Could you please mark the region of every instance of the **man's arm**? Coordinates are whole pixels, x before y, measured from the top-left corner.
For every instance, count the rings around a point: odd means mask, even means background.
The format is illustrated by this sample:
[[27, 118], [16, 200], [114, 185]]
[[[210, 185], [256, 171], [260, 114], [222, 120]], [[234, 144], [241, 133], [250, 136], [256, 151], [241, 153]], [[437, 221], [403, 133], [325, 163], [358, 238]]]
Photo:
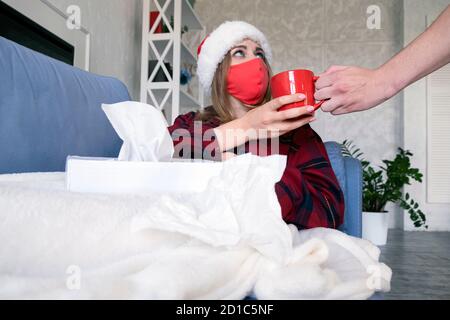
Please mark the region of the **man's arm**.
[[365, 68], [341, 66], [332, 66], [322, 75], [316, 83], [317, 91], [315, 95], [316, 100], [330, 99], [322, 105], [322, 110], [336, 114], [341, 114], [365, 110], [376, 106], [390, 98], [409, 85], [450, 62], [450, 6], [447, 7], [426, 31], [420, 35], [406, 47], [382, 66], [374, 70]]
[[420, 79], [447, 64], [450, 62], [450, 4], [432, 24], [425, 32], [420, 35], [403, 50], [392, 59], [385, 64], [381, 68], [388, 79], [393, 79], [392, 85], [396, 93], [412, 83]]

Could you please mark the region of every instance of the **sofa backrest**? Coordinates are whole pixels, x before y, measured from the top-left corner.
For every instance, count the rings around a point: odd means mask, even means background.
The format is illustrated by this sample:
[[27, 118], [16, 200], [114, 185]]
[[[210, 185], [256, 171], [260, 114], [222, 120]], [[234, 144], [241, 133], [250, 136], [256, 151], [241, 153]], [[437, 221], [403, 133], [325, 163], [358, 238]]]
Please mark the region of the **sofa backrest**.
[[0, 173], [64, 171], [66, 156], [71, 155], [116, 157], [122, 143], [100, 107], [102, 103], [113, 103], [130, 100], [130, 96], [124, 84], [115, 78], [96, 75], [66, 64], [24, 47], [4, 38], [0, 37]]

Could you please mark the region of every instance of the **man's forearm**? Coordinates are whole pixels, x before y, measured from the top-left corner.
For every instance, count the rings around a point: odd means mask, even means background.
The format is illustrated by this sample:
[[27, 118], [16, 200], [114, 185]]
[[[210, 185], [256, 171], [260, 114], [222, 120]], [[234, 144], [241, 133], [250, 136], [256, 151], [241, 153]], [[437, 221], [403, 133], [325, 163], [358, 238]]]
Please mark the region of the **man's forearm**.
[[448, 6], [426, 31], [419, 36], [412, 42], [389, 61], [379, 68], [382, 74], [383, 80], [388, 81], [392, 90], [392, 96], [409, 85], [445, 65], [450, 62], [450, 6]]

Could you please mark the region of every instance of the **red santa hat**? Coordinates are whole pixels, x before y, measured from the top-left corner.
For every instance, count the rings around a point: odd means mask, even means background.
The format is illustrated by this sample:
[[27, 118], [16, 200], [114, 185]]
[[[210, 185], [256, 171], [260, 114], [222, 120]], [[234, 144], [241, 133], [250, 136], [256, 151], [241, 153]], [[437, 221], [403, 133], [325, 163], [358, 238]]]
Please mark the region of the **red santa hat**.
[[267, 61], [271, 64], [272, 56], [272, 50], [264, 34], [254, 26], [246, 22], [240, 21], [228, 21], [223, 23], [204, 39], [198, 48], [198, 54], [197, 73], [200, 83], [205, 91], [209, 94], [215, 72], [215, 71], [226, 55], [234, 46], [245, 39], [250, 39], [258, 43], [264, 51]]

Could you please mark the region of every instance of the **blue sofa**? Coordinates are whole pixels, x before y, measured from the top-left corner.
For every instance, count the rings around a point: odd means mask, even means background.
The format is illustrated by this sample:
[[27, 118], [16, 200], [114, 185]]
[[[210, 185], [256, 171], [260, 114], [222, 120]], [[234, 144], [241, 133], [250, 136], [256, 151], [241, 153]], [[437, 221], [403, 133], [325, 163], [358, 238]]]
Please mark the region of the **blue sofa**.
[[[102, 103], [115, 103], [131, 99], [124, 84], [116, 79], [86, 72], [33, 51], [1, 37], [0, 38], [0, 173], [37, 172], [64, 171], [66, 156], [72, 154], [83, 156], [100, 156], [113, 157], [117, 156], [121, 145], [121, 141], [111, 126], [100, 107]], [[327, 141], [326, 146], [334, 171], [344, 192], [346, 205], [345, 220], [341, 230], [352, 236], [361, 237], [362, 192], [361, 167], [358, 160], [342, 156], [339, 143]]]

